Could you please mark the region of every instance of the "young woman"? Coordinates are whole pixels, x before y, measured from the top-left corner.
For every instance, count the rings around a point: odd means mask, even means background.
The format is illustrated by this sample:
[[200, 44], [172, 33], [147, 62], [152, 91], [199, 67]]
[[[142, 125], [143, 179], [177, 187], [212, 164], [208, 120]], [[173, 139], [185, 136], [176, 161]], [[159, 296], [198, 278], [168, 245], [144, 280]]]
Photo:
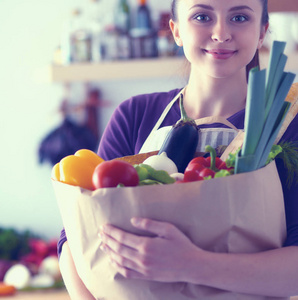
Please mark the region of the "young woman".
[[[179, 106], [175, 100], [180, 93], [184, 93], [184, 104], [187, 114], [194, 119], [201, 119], [210, 116], [226, 119], [237, 128], [243, 129], [247, 88], [247, 72], [258, 58], [258, 50], [262, 45], [268, 26], [267, 0], [174, 0], [172, 4], [173, 15], [170, 26], [177, 45], [183, 47], [185, 55], [191, 66], [189, 81], [186, 88], [163, 93], [136, 96], [122, 103], [116, 110], [106, 129], [99, 148], [99, 155], [105, 159], [110, 159], [152, 150], [159, 145], [163, 137], [158, 130], [150, 134], [156, 123], [162, 129], [172, 125], [180, 118]], [[125, 277], [166, 282], [175, 282], [180, 281], [209, 286], [234, 292], [277, 297], [285, 297], [298, 294], [298, 213], [298, 205], [297, 201], [298, 187], [293, 184], [289, 189], [286, 185], [286, 170], [281, 162], [277, 162], [278, 169], [284, 193], [288, 235], [283, 248], [252, 254], [213, 253], [201, 249], [192, 243], [184, 234], [171, 224], [147, 219], [132, 218], [132, 224], [136, 227], [154, 234], [156, 238], [140, 237], [123, 231], [108, 224], [101, 228], [102, 249], [110, 256], [112, 266]], [[61, 271], [67, 287], [72, 299], [93, 299], [78, 277], [72, 259], [65, 236], [63, 234], [59, 246], [61, 252], [60, 261]], [[297, 116], [281, 139], [298, 141], [298, 135], [295, 129], [298, 125]], [[224, 124], [201, 124], [200, 128], [221, 128], [229, 133], [228, 143], [234, 136]]]

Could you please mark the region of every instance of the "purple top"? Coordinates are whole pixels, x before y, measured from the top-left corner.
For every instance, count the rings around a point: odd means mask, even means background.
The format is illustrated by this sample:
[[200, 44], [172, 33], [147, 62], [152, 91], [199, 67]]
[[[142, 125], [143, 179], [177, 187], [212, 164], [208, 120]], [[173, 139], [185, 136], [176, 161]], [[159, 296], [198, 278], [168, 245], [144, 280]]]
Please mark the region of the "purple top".
[[[167, 105], [178, 93], [181, 89], [176, 89], [168, 92], [139, 95], [131, 98], [121, 103], [114, 112], [103, 134], [99, 147], [98, 153], [103, 159], [108, 160], [118, 157], [137, 154]], [[286, 184], [287, 176], [287, 172], [281, 160], [277, 158], [276, 163], [280, 178], [282, 183], [285, 201], [285, 206], [287, 225], [287, 237], [284, 246], [298, 245], [298, 185], [293, 184], [289, 189]], [[180, 112], [178, 100], [173, 106], [165, 118], [161, 126], [170, 126], [176, 123], [180, 118]], [[282, 138], [282, 141], [298, 141], [298, 118], [297, 116], [290, 125]], [[244, 129], [244, 124], [245, 110], [241, 110], [227, 119], [238, 129]], [[58, 254], [60, 254], [62, 246], [66, 239], [65, 232], [63, 228], [58, 245]], [[226, 127], [225, 125], [217, 123], [216, 124], [202, 125], [197, 127], [203, 128]]]

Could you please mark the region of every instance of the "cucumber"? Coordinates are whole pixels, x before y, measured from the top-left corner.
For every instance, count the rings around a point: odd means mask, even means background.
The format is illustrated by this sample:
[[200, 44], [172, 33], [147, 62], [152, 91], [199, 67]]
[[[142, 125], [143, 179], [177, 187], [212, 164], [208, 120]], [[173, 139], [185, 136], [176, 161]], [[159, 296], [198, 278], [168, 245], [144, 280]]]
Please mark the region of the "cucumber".
[[198, 132], [199, 130], [194, 120], [188, 117], [183, 106], [183, 96], [181, 93], [180, 97], [179, 102], [181, 113], [181, 119], [172, 127], [170, 131], [167, 135], [158, 153], [159, 155], [165, 151], [167, 155], [176, 165], [179, 173], [184, 173], [186, 167], [195, 154], [198, 142]]

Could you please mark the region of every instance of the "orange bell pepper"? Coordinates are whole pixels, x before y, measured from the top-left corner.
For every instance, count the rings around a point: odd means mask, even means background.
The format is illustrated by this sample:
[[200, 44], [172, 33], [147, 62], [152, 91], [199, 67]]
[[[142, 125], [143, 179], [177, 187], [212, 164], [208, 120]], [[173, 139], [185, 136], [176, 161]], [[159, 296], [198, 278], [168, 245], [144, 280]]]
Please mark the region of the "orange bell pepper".
[[70, 185], [79, 186], [86, 189], [93, 190], [92, 177], [94, 170], [98, 164], [104, 161], [104, 160], [91, 150], [86, 149], [82, 149], [77, 151], [74, 155], [70, 155], [65, 157], [58, 163], [53, 167], [52, 172], [52, 179], [63, 182]]

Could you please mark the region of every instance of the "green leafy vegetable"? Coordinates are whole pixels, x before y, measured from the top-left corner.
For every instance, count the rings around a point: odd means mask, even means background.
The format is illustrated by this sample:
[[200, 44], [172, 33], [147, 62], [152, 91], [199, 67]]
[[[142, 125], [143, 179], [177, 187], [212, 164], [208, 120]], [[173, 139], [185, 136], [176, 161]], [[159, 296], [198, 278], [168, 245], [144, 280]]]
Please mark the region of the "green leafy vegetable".
[[[289, 141], [291, 142], [282, 142], [278, 145], [280, 145], [282, 149], [282, 152], [277, 156], [283, 160], [284, 165], [288, 172], [287, 182], [287, 186], [290, 187], [293, 183], [298, 184], [298, 142], [293, 142]], [[296, 178], [296, 182], [294, 182], [295, 177]]]
[[227, 167], [230, 168], [235, 168], [236, 158], [241, 150], [241, 148], [240, 148], [234, 153], [229, 153], [228, 157], [225, 162], [226, 162]]
[[29, 253], [30, 250], [29, 243], [30, 238], [36, 237], [33, 234], [28, 231], [20, 232], [12, 228], [0, 228], [0, 259], [15, 261], [19, 259], [25, 254]]
[[219, 178], [229, 176], [231, 175], [231, 172], [227, 170], [222, 169], [222, 170], [219, 171], [215, 173], [214, 178]]

